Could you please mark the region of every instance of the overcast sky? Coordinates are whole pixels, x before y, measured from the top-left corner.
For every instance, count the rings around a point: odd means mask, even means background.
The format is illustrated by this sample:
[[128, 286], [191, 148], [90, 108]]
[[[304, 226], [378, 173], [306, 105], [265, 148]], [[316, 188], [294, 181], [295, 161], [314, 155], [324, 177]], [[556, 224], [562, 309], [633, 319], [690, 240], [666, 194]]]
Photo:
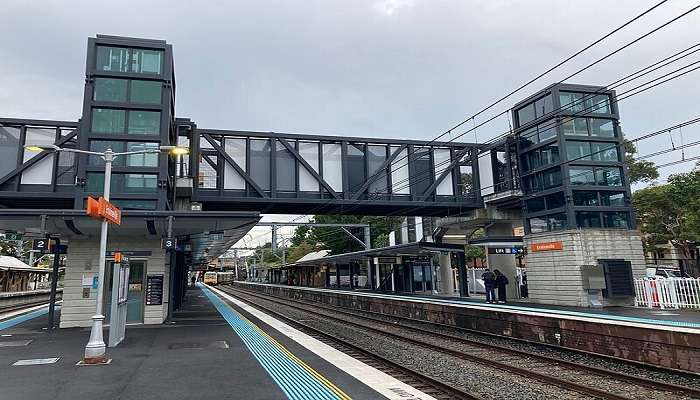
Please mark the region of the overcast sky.
[[[199, 127], [355, 136], [431, 139], [453, 125], [659, 1], [630, 0], [570, 1], [365, 0], [141, 1], [122, 0], [118, 2], [3, 0], [3, 22], [0, 27], [0, 117], [76, 120], [81, 116], [87, 38], [98, 33], [164, 39], [174, 46], [177, 87], [176, 115], [193, 119]], [[631, 138], [700, 116], [700, 70], [620, 103], [621, 119], [626, 136]], [[695, 12], [568, 82], [604, 85], [699, 41], [700, 11]], [[476, 119], [476, 123], [506, 109], [524, 97], [570, 73], [698, 4], [698, 1], [671, 0], [651, 14]], [[501, 119], [458, 140], [483, 141], [508, 129], [507, 120]], [[669, 135], [639, 143], [641, 155], [671, 147]], [[672, 134], [675, 145], [700, 140], [699, 127], [691, 127]], [[679, 152], [652, 159], [659, 164], [682, 159]], [[662, 170], [662, 176], [692, 168], [692, 162]], [[674, 69], [700, 59], [698, 53], [674, 65]], [[686, 150], [685, 157], [700, 156], [700, 145]]]

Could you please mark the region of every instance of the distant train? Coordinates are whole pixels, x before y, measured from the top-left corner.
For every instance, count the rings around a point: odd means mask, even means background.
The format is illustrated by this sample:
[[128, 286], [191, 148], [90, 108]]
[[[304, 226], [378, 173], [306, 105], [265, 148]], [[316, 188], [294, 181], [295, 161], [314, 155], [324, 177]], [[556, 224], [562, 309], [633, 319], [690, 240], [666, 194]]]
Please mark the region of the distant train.
[[236, 274], [232, 271], [227, 271], [219, 272], [209, 271], [204, 274], [204, 283], [210, 285], [214, 285], [225, 284], [233, 282]]

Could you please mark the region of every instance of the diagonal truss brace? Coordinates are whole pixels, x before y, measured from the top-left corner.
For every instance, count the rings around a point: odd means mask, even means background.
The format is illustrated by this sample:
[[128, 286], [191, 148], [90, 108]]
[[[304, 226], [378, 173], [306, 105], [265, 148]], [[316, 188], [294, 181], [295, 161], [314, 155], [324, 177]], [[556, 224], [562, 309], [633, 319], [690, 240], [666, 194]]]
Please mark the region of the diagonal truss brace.
[[265, 192], [237, 163], [233, 160], [231, 156], [226, 153], [223, 147], [218, 144], [209, 134], [203, 134], [202, 136], [210, 143], [219, 154], [223, 157], [225, 161], [229, 163], [243, 178], [261, 197], [266, 198], [270, 198]]

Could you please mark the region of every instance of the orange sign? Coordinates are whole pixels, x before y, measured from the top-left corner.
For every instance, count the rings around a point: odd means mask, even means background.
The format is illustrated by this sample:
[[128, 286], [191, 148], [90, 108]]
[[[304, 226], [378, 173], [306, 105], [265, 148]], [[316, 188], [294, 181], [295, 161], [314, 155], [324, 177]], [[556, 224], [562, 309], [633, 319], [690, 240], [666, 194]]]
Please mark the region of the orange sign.
[[121, 211], [118, 207], [101, 197], [97, 200], [91, 197], [88, 197], [86, 211], [88, 216], [99, 219], [104, 219], [111, 223], [119, 225], [121, 224]]
[[563, 248], [563, 242], [559, 241], [555, 242], [535, 243], [534, 242], [531, 246], [531, 251], [536, 252], [543, 251], [562, 250]]

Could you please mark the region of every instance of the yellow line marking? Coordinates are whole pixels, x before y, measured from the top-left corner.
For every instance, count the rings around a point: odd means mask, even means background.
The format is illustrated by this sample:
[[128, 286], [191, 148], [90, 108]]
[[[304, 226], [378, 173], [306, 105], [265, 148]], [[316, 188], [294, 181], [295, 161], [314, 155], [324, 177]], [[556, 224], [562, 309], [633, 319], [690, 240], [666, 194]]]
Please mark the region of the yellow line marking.
[[332, 391], [342, 400], [352, 400], [352, 398], [330, 381], [292, 353], [278, 341], [251, 321], [246, 317], [240, 313], [237, 314], [264, 336], [284, 353], [293, 361], [309, 372], [311, 374], [320, 382]]

